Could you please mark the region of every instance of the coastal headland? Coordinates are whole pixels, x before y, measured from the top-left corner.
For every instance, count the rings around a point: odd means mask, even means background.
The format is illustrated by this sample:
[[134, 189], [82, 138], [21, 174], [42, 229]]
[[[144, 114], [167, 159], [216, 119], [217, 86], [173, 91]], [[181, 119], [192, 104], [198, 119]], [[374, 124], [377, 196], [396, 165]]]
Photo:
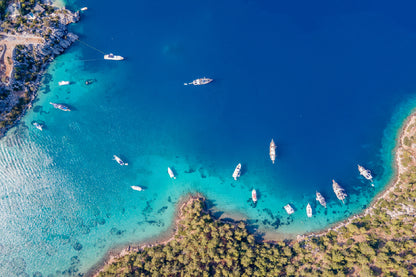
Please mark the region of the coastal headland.
[[0, 15], [2, 20], [0, 27], [0, 108], [0, 136], [4, 135], [6, 131], [14, 125], [31, 105], [36, 96], [42, 76], [50, 62], [79, 38], [75, 34], [68, 32], [68, 25], [79, 20], [79, 12], [74, 13], [64, 8], [58, 8], [50, 4], [31, 1], [20, 1], [16, 3], [11, 3]]
[[323, 232], [304, 235], [294, 240], [278, 241], [266, 241], [261, 236], [249, 232], [245, 221], [230, 222], [214, 218], [205, 206], [205, 199], [200, 196], [191, 196], [179, 206], [174, 228], [175, 234], [156, 243], [139, 245], [133, 248], [129, 247], [117, 253], [113, 251], [101, 269], [87, 274], [97, 276], [115, 276], [132, 273], [149, 275], [157, 273], [164, 276], [180, 276], [184, 275], [195, 276], [224, 276], [237, 273], [242, 276], [331, 276], [335, 275], [364, 276], [390, 275], [395, 276], [410, 276], [416, 274], [416, 236], [414, 232], [416, 225], [416, 114], [414, 111], [404, 123], [397, 140], [395, 151], [395, 160], [396, 174], [389, 187], [378, 196], [369, 208]]

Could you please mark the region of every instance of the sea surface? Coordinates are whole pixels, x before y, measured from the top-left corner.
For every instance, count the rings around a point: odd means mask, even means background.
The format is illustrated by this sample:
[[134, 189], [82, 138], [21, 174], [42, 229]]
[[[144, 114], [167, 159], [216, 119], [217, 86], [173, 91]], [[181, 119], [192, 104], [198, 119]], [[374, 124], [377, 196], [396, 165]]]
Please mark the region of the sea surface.
[[[378, 193], [386, 187], [394, 175], [393, 154], [397, 134], [404, 120], [416, 105], [416, 27], [414, 2], [366, 1], [252, 1], [243, 0], [214, 1], [128, 1], [90, 0], [65, 3], [72, 11], [88, 5], [79, 23], [70, 28], [81, 38], [49, 67], [33, 109], [0, 142], [0, 276], [71, 276], [85, 273], [100, 261], [108, 250], [114, 247], [148, 241], [169, 229], [178, 202], [185, 194], [199, 192], [206, 196], [218, 216], [248, 219], [251, 228], [267, 238], [292, 238], [299, 234], [321, 230], [365, 209]], [[345, 188], [348, 196], [345, 205], [337, 200], [332, 190], [332, 178]], [[205, 86], [184, 86], [185, 82], [204, 76], [214, 78], [214, 82]], [[358, 174], [357, 163], [373, 171], [375, 187]], [[111, 52], [127, 57], [123, 62], [103, 61], [103, 53]], [[269, 158], [269, 144], [272, 137], [277, 145], [277, 161], [273, 165]], [[48, 102], [68, 104], [74, 111], [64, 112], [53, 108]], [[317, 190], [327, 198], [328, 206], [325, 210], [314, 198]], [[238, 162], [243, 164], [242, 176], [235, 182], [231, 176]], [[253, 187], [257, 190], [259, 201], [255, 207], [250, 200]], [[289, 217], [282, 207], [290, 202], [296, 212]], [[123, 167], [111, 159], [116, 154], [130, 164]], [[31, 125], [35, 120], [46, 125], [42, 133]], [[314, 215], [307, 219], [305, 208], [310, 202]], [[177, 179], [169, 178], [166, 167], [172, 167]], [[145, 192], [132, 191], [131, 185], [144, 186]], [[57, 86], [61, 80], [71, 81], [70, 86]], [[84, 85], [87, 79], [95, 80], [91, 85]]]

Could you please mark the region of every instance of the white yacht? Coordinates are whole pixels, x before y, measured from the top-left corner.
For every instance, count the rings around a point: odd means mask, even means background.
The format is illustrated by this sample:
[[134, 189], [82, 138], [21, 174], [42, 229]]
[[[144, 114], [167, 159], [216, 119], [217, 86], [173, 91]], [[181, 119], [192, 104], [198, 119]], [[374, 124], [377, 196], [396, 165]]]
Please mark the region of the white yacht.
[[114, 60], [118, 61], [120, 60], [124, 60], [124, 57], [112, 54], [111, 52], [110, 54], [108, 54], [104, 55], [104, 59], [107, 60]]
[[68, 81], [62, 81], [58, 82], [59, 86], [69, 85], [71, 83]]
[[170, 177], [171, 178], [176, 179], [176, 178], [173, 172], [169, 166], [168, 168], [168, 173]]
[[192, 81], [193, 82], [188, 83], [184, 83], [184, 85], [194, 85], [196, 86], [201, 85], [205, 85], [212, 82], [214, 80], [210, 78], [202, 77], [204, 78], [200, 78]]
[[284, 206], [284, 208], [289, 215], [294, 213], [294, 210], [290, 204], [286, 204], [288, 205]]
[[138, 191], [144, 191], [144, 189], [142, 187], [138, 186], [131, 186], [132, 189]]
[[239, 178], [241, 174], [241, 163], [239, 163], [236, 167], [234, 171], [232, 177], [235, 179], [233, 180], [237, 180], [238, 176]]
[[316, 199], [320, 204], [326, 208], [326, 202], [324, 197], [318, 192], [316, 192]]
[[270, 158], [273, 164], [275, 163], [276, 155], [276, 150], [275, 152], [276, 146], [273, 139], [272, 139], [270, 143], [270, 148], [269, 150]]
[[31, 123], [39, 130], [42, 131], [43, 129], [43, 125], [36, 122]]
[[338, 199], [342, 201], [344, 204], [344, 201], [347, 195], [344, 190], [338, 183], [333, 180], [333, 189]]
[[310, 204], [308, 203], [307, 207], [306, 208], [307, 215], [309, 218], [312, 217], [312, 209]]
[[[358, 169], [360, 173], [360, 175], [361, 175], [366, 179], [372, 182], [373, 182], [373, 178], [370, 170], [366, 169], [362, 166], [358, 165]], [[374, 184], [371, 185], [374, 186]]]
[[54, 108], [64, 111], [71, 111], [71, 109], [69, 107], [62, 104], [59, 104], [51, 102], [50, 103]]
[[128, 164], [129, 163], [125, 163], [122, 159], [115, 155], [113, 155], [113, 159], [119, 164], [122, 166], [127, 166]]
[[88, 10], [88, 7], [84, 7], [79, 10], [84, 11]]
[[257, 194], [255, 189], [253, 189], [252, 192], [252, 199], [255, 204], [257, 201]]

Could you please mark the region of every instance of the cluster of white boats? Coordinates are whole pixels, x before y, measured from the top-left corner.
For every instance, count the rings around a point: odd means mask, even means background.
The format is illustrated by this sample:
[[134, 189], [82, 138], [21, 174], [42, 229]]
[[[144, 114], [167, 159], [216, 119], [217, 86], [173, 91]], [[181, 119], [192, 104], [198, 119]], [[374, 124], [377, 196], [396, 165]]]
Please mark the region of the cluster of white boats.
[[[333, 179], [333, 189], [336, 195], [336, 197], [344, 203], [344, 201], [347, 195], [344, 189]], [[367, 180], [371, 181], [371, 185], [374, 186], [372, 179], [373, 179], [370, 170], [366, 169], [362, 166], [358, 165], [358, 169], [360, 174]], [[204, 85], [212, 82], [214, 80], [209, 78], [204, 77], [195, 80], [189, 83], [184, 83], [184, 85]], [[276, 145], [273, 138], [270, 143], [269, 151], [269, 155], [272, 162], [274, 165], [276, 158]], [[240, 162], [236, 167], [232, 175], [235, 181], [241, 176], [241, 172], [242, 166]], [[324, 198], [320, 192], [316, 192], [316, 199], [322, 206], [326, 208], [326, 202]], [[55, 108], [64, 111], [71, 111], [70, 108], [64, 105], [50, 102], [51, 105]], [[104, 59], [109, 60], [123, 60], [123, 57], [111, 54], [109, 54], [104, 56]], [[114, 154], [113, 158], [119, 165], [124, 166], [129, 164], [125, 162], [119, 157]], [[294, 208], [288, 203], [284, 208], [289, 215], [295, 212]], [[306, 208], [306, 212], [308, 217], [312, 217], [313, 212], [310, 203], [308, 203]], [[168, 167], [167, 171], [171, 179], [177, 179], [174, 173], [170, 167]], [[252, 191], [252, 200], [255, 204], [257, 201], [257, 193], [254, 188]], [[34, 122], [33, 125], [38, 129], [42, 131], [44, 126], [38, 122]], [[132, 189], [138, 191], [144, 191], [144, 188], [137, 186], [131, 186]], [[71, 83], [68, 81], [63, 81], [59, 82], [60, 86], [64, 85], [68, 85]]]
[[[189, 83], [183, 83], [186, 85], [193, 85], [197, 86], [201, 85], [205, 85], [212, 82], [214, 80], [210, 78], [202, 77], [204, 78], [200, 78], [196, 79]], [[71, 109], [67, 106], [63, 104], [59, 104], [51, 102], [49, 103], [55, 108], [64, 111], [71, 111]], [[124, 57], [115, 55], [111, 53], [110, 54], [104, 55], [104, 59], [109, 60], [124, 60]], [[42, 131], [44, 126], [44, 125], [38, 122], [34, 122], [32, 123], [38, 130]], [[70, 85], [70, 81], [62, 81], [58, 82], [59, 86], [63, 86]], [[94, 80], [88, 80], [84, 83], [87, 85], [91, 84]], [[273, 162], [274, 164], [274, 159]]]
[[[123, 166], [127, 166], [129, 164], [125, 162], [122, 159], [116, 155], [113, 155], [113, 160], [115, 160], [119, 165]], [[175, 179], [176, 179], [176, 177], [173, 171], [169, 166], [167, 169], [168, 175], [169, 173], [170, 178]], [[139, 186], [131, 186], [132, 189], [138, 191], [144, 191], [144, 188]]]
[[[332, 180], [333, 184], [332, 184], [334, 192], [336, 195], [336, 197], [344, 203], [344, 201], [347, 195], [344, 189], [334, 180]], [[358, 164], [358, 169], [360, 174], [366, 179], [370, 181], [372, 186], [374, 186], [370, 170], [366, 169], [362, 166]], [[270, 143], [269, 154], [272, 162], [274, 165], [276, 158], [276, 145], [273, 138]], [[235, 181], [241, 176], [241, 172], [242, 166], [240, 162], [236, 167], [232, 175]], [[316, 195], [316, 199], [322, 206], [326, 208], [326, 203], [325, 198], [317, 190]], [[285, 211], [290, 215], [295, 212], [294, 208], [289, 204], [284, 206]], [[308, 203], [306, 209], [306, 213], [308, 217], [312, 217], [313, 213], [310, 203]], [[257, 201], [257, 193], [254, 188], [252, 191], [252, 200], [255, 204]]]

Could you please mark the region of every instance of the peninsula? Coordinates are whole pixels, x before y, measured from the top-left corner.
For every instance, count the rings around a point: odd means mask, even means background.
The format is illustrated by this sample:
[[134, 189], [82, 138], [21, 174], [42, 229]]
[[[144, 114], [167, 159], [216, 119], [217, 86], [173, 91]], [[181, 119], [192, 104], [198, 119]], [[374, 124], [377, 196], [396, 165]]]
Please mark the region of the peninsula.
[[4, 135], [6, 131], [18, 121], [35, 98], [42, 76], [50, 62], [79, 38], [68, 30], [68, 25], [79, 20], [79, 12], [74, 13], [64, 8], [57, 8], [48, 2], [31, 0], [22, 0], [14, 1], [0, 0], [0, 81], [0, 136]]
[[214, 218], [205, 207], [204, 197], [192, 196], [180, 209], [175, 225], [175, 235], [169, 239], [153, 245], [143, 245], [133, 249], [129, 248], [118, 255], [110, 257], [106, 264], [95, 276], [146, 276], [150, 275], [165, 276], [336, 276], [416, 276], [416, 236], [414, 231], [416, 227], [416, 112], [408, 118], [401, 132], [396, 149], [396, 176], [390, 187], [377, 198], [370, 207], [361, 214], [353, 217], [319, 234], [309, 234], [290, 241], [264, 241], [260, 235], [250, 233], [244, 221], [230, 222]]

